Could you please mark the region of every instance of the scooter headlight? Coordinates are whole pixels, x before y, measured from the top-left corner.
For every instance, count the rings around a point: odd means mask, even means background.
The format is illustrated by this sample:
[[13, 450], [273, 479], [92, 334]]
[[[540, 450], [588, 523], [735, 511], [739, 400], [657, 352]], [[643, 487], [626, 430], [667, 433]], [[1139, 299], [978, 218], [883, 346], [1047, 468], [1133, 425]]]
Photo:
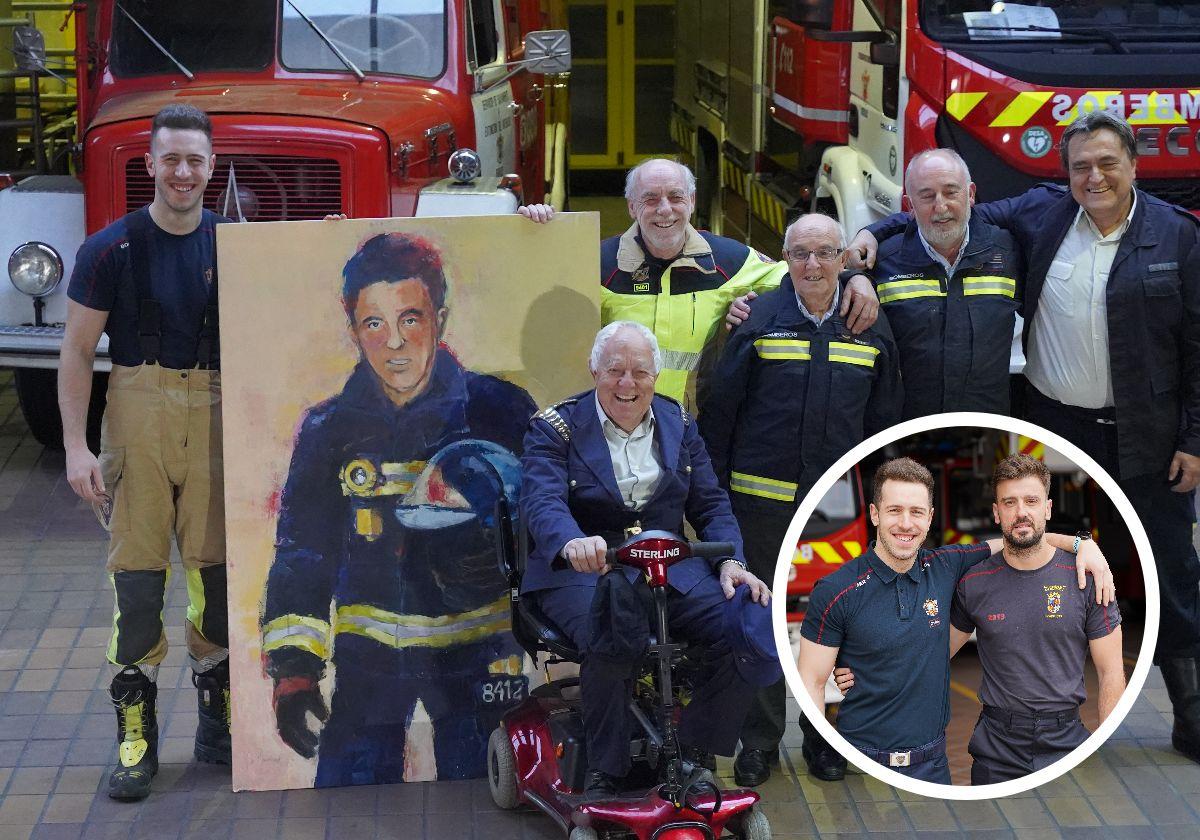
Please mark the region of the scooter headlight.
[[35, 297], [41, 297], [49, 294], [57, 287], [63, 276], [63, 262], [58, 253], [49, 245], [39, 242], [29, 242], [20, 246], [13, 251], [8, 260], [8, 271], [11, 282], [22, 293]]

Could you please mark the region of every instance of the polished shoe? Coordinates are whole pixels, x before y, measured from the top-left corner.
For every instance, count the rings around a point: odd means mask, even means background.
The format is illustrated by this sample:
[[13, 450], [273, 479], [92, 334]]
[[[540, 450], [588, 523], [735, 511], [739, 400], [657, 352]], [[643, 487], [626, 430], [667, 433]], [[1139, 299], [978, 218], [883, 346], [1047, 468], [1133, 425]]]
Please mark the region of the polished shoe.
[[716, 768], [716, 759], [714, 754], [697, 747], [691, 746], [684, 746], [681, 751], [681, 756], [683, 761], [690, 764], [699, 769], [704, 769], [715, 772]]
[[1172, 747], [1194, 762], [1200, 763], [1200, 660], [1189, 658], [1185, 659], [1167, 659], [1161, 665], [1161, 670], [1172, 706], [1174, 718], [1172, 733]]
[[737, 785], [745, 787], [755, 787], [762, 784], [770, 778], [772, 765], [778, 761], [778, 750], [744, 749], [737, 756], [734, 763], [734, 778]]
[[847, 765], [846, 759], [839, 754], [811, 724], [807, 719], [802, 717], [800, 723], [803, 734], [802, 754], [810, 774], [823, 781], [841, 781], [844, 777]]
[[585, 798], [594, 800], [612, 797], [616, 795], [618, 787], [619, 779], [600, 770], [590, 770], [587, 775], [584, 791]]

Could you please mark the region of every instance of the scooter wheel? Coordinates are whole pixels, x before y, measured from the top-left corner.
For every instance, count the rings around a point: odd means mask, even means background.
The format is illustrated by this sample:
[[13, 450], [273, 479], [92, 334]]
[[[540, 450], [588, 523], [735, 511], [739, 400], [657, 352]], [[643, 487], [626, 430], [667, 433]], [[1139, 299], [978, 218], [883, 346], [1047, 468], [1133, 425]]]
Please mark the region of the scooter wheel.
[[489, 788], [494, 802], [501, 809], [514, 809], [521, 803], [517, 787], [515, 755], [506, 730], [503, 726], [499, 726], [492, 732], [488, 742], [487, 759]]
[[772, 832], [769, 821], [765, 813], [755, 806], [743, 814], [739, 836], [740, 840], [771, 840]]
[[592, 827], [576, 826], [571, 831], [568, 840], [598, 840], [598, 833]]

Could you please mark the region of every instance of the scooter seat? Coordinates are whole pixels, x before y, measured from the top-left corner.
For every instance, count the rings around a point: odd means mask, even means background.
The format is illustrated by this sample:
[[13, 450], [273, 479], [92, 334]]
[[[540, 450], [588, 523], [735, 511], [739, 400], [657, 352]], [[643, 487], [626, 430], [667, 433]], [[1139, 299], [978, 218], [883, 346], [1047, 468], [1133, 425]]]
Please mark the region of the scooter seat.
[[575, 647], [571, 638], [554, 623], [541, 609], [533, 598], [521, 598], [518, 603], [518, 616], [525, 626], [536, 639], [538, 644], [558, 658], [577, 663], [582, 660], [582, 655]]

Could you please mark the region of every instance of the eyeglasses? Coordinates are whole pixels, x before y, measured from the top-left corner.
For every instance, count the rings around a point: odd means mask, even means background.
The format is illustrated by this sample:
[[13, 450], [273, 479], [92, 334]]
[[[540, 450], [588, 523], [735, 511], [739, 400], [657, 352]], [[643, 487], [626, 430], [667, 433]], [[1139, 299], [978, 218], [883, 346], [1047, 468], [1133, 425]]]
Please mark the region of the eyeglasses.
[[790, 261], [802, 263], [806, 263], [811, 255], [815, 255], [818, 261], [827, 263], [832, 261], [843, 252], [843, 249], [829, 246], [824, 246], [817, 249], [806, 249], [800, 248], [784, 249], [783, 253], [784, 257]]

